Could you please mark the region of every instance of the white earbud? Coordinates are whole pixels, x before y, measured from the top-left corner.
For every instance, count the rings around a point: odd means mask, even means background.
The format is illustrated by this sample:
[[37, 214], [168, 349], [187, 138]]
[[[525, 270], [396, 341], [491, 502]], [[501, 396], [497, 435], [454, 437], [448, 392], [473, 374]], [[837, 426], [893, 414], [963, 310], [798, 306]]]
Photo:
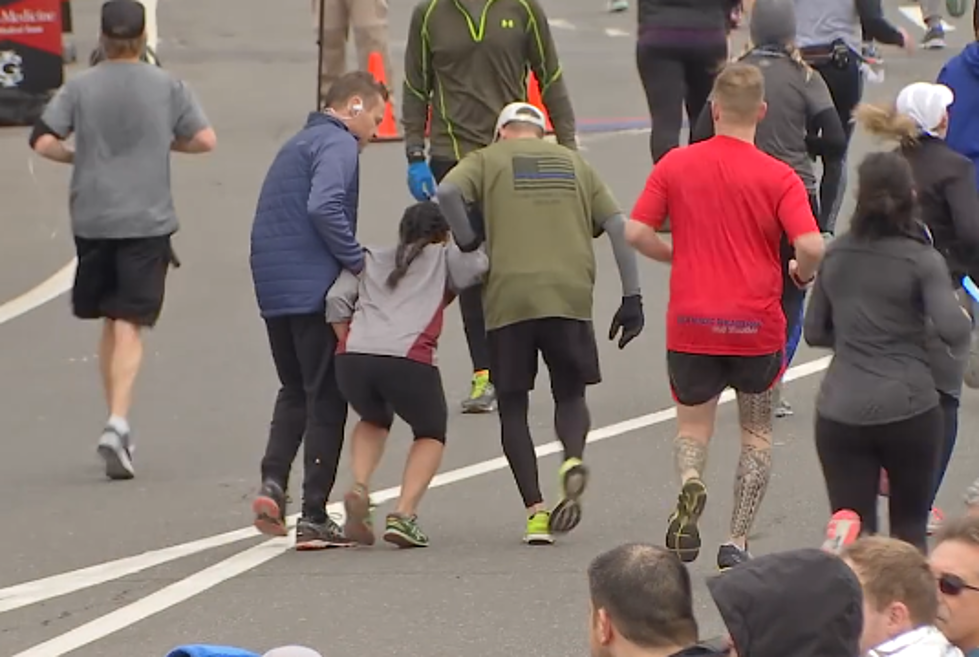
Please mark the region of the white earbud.
[[362, 112], [364, 108], [362, 104], [360, 103], [354, 103], [351, 107], [352, 112], [354, 116], [358, 115]]

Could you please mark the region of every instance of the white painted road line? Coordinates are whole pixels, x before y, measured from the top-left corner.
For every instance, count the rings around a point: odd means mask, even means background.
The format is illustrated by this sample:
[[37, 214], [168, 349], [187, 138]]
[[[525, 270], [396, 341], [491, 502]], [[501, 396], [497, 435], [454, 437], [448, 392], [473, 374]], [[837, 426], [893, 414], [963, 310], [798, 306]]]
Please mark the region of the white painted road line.
[[631, 33], [627, 31], [615, 28], [607, 28], [603, 31], [607, 36], [615, 38], [618, 37], [630, 37]]
[[[906, 5], [899, 8], [900, 12], [911, 22], [924, 31], [927, 27], [919, 5]], [[956, 27], [943, 20], [942, 24], [946, 32], [955, 31]]]
[[[12, 657], [59, 657], [93, 643], [183, 602], [270, 561], [292, 548], [292, 536], [266, 541], [172, 584], [148, 596], [70, 631], [21, 652]], [[587, 442], [594, 443], [669, 421], [677, 415], [674, 407], [604, 427], [590, 432]], [[437, 475], [430, 486], [435, 489], [509, 467], [505, 457], [498, 457]], [[828, 367], [831, 357], [827, 356], [789, 369], [783, 379], [788, 382], [821, 372]], [[535, 448], [537, 458], [561, 452], [562, 447], [557, 440]], [[400, 493], [400, 486], [376, 492], [372, 497], [379, 503], [396, 498]], [[728, 403], [735, 398], [733, 391], [728, 390], [722, 395], [720, 403]], [[332, 514], [343, 510], [339, 503], [327, 507]], [[117, 562], [112, 562], [101, 566], [109, 571]]]
[[554, 28], [568, 30], [575, 30], [577, 29], [575, 25], [566, 20], [558, 18], [548, 19], [549, 26]]
[[[38, 286], [14, 299], [0, 306], [0, 326], [49, 302], [67, 292], [72, 286], [77, 260], [73, 259], [59, 271]], [[2, 600], [2, 592], [0, 592], [0, 600]]]

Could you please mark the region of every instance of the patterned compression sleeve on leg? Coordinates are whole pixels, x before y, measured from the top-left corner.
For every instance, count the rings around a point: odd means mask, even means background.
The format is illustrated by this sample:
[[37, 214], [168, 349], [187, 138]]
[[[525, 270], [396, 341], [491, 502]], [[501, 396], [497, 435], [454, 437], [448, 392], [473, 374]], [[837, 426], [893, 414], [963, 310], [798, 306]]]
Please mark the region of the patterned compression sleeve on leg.
[[774, 398], [774, 391], [770, 390], [760, 394], [738, 394], [739, 415], [742, 433], [742, 446], [735, 480], [734, 503], [731, 524], [731, 537], [737, 539], [746, 538], [753, 524], [769, 483], [772, 465], [772, 413]]
[[736, 538], [746, 538], [757, 515], [758, 510], [764, 498], [769, 483], [772, 465], [772, 447], [761, 448], [745, 444], [742, 448], [735, 480], [735, 502], [731, 524], [731, 537]]
[[706, 469], [708, 450], [707, 444], [695, 439], [678, 435], [674, 440], [674, 460], [677, 473], [682, 484], [692, 478], [701, 478]]

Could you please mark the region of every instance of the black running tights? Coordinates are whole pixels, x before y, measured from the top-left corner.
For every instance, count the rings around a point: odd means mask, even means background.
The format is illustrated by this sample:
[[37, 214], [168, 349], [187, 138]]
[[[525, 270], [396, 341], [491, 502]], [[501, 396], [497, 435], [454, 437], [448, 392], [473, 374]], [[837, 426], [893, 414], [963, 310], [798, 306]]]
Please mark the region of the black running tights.
[[[540, 489], [535, 447], [530, 433], [528, 417], [529, 407], [529, 392], [506, 392], [498, 395], [503, 450], [509, 464], [525, 507], [529, 508], [544, 502]], [[582, 458], [587, 435], [590, 430], [590, 416], [583, 389], [579, 395], [562, 395], [560, 399], [555, 399], [555, 410], [554, 417], [555, 431], [564, 449], [564, 458]]]
[[650, 137], [650, 147], [653, 163], [658, 162], [667, 152], [679, 146], [685, 108], [689, 125], [695, 123], [706, 105], [716, 76], [722, 67], [727, 54], [727, 46], [725, 42], [701, 48], [664, 46], [638, 42], [637, 47], [637, 66], [645, 93], [650, 114], [654, 123]]
[[860, 516], [864, 532], [870, 534], [878, 532], [877, 510], [880, 470], [887, 470], [890, 484], [889, 513], [891, 535], [927, 551], [926, 531], [937, 471], [944, 443], [942, 410], [937, 406], [927, 412], [908, 419], [887, 424], [859, 426], [843, 424], [817, 415], [815, 435], [817, 451], [822, 467], [832, 512], [847, 509], [853, 510]]
[[[831, 62], [814, 64], [814, 68], [819, 72], [826, 83], [844, 129], [848, 146], [854, 130], [853, 112], [861, 100], [863, 92], [863, 76], [858, 58], [854, 54], [847, 65], [841, 68]], [[821, 229], [833, 233], [845, 195], [847, 178], [845, 159], [836, 195], [825, 215], [825, 224]]]

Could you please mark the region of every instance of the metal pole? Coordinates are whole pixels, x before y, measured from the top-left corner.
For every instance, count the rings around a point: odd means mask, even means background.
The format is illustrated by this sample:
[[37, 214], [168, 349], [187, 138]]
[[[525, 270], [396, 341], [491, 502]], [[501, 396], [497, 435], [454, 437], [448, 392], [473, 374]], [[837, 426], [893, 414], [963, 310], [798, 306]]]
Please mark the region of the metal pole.
[[323, 98], [321, 94], [321, 81], [324, 73], [323, 66], [324, 36], [325, 0], [319, 0], [318, 37], [318, 59], [316, 89], [316, 111], [321, 111], [322, 107]]

